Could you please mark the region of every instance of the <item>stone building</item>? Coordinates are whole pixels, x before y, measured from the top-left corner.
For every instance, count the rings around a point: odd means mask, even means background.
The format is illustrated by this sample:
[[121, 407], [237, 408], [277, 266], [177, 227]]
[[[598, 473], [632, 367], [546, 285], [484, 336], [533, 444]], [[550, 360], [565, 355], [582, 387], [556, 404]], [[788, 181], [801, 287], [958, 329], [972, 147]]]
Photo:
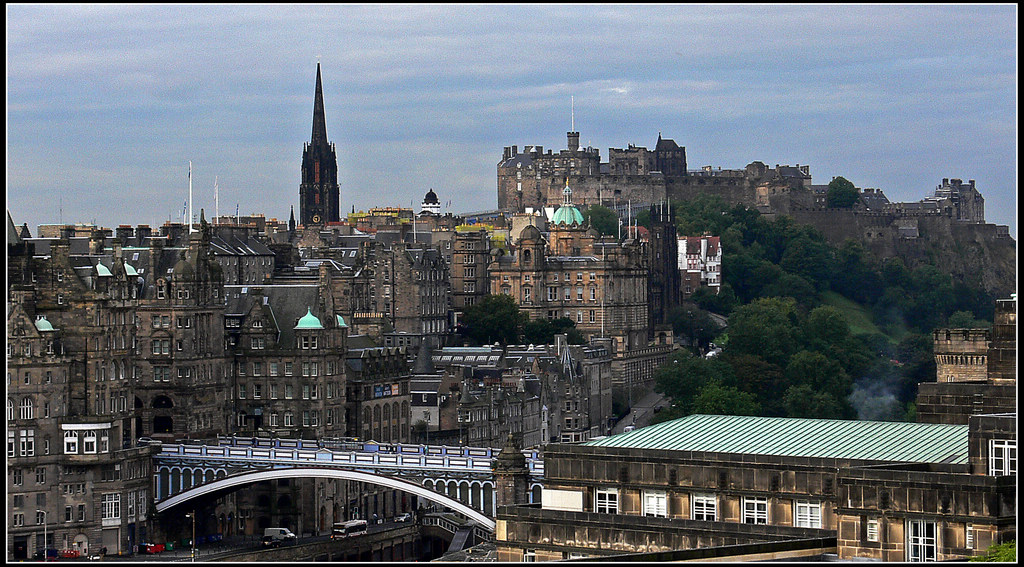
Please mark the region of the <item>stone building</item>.
[[[870, 557], [889, 560], [960, 559], [989, 544], [1014, 538], [1015, 469], [1009, 458], [1015, 448], [1015, 416], [972, 418], [972, 426], [956, 425], [695, 415], [578, 445], [551, 445], [545, 449], [545, 482], [540, 506], [501, 507], [498, 512], [497, 543], [500, 561], [548, 560], [629, 553], [650, 553], [764, 541], [836, 537], [839, 558]], [[964, 545], [971, 533], [973, 549]]]
[[933, 333], [933, 347], [936, 364], [936, 382], [919, 383], [916, 403], [918, 421], [932, 423], [967, 424], [971, 415], [1016, 412], [1016, 298], [997, 300], [993, 327], [977, 329], [936, 329]]
[[137, 419], [140, 345], [136, 330], [140, 292], [134, 268], [126, 262], [119, 247], [104, 249], [105, 232], [94, 229], [88, 238], [76, 237], [72, 228], [52, 239], [21, 238], [8, 215], [7, 422], [7, 547], [9, 560], [26, 559], [45, 549], [68, 550], [84, 555], [97, 552], [120, 553], [151, 534], [149, 527], [152, 478], [151, 461], [153, 449], [136, 443], [141, 427]]

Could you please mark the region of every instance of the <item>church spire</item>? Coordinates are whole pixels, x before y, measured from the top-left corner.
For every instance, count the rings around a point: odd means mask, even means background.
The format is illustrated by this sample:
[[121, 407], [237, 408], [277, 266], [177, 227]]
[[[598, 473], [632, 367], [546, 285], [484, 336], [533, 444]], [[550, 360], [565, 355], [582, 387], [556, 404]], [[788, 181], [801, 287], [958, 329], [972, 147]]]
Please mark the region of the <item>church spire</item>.
[[327, 144], [326, 124], [321, 75], [320, 62], [317, 63], [316, 86], [314, 105], [311, 144], [314, 145]]

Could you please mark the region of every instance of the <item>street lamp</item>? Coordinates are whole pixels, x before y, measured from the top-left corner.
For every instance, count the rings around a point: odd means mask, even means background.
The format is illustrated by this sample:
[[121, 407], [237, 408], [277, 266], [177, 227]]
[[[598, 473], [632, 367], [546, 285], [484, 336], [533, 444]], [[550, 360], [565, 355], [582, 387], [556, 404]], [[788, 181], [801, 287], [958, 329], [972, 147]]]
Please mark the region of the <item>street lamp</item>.
[[186, 513], [184, 517], [189, 518], [192, 520], [191, 559], [193, 563], [195, 561], [196, 543], [195, 535], [196, 527], [196, 520], [195, 509], [190, 513]]
[[42, 513], [43, 515], [44, 536], [43, 545], [43, 561], [47, 561], [47, 551], [48, 547], [47, 536], [47, 522], [48, 518], [46, 510], [40, 510], [36, 509], [37, 514]]

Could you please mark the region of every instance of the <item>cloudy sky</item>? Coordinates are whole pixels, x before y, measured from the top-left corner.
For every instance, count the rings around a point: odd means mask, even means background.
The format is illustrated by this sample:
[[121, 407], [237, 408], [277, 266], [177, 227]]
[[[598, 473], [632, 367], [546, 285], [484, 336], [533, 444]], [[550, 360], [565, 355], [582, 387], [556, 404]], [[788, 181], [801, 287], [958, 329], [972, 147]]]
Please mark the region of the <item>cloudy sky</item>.
[[1016, 229], [1017, 133], [1017, 6], [929, 6], [443, 5], [346, 6], [67, 6], [7, 5], [7, 207], [16, 225], [80, 222], [159, 225], [169, 219], [180, 220], [191, 159], [195, 215], [202, 206], [211, 217], [217, 179], [220, 214], [259, 213], [285, 220], [298, 199], [302, 145], [310, 138], [316, 63], [321, 61], [329, 139], [337, 146], [343, 212], [375, 206], [410, 206], [432, 187], [452, 213], [496, 208], [496, 167], [504, 146], [536, 144], [557, 150], [565, 147], [573, 97], [580, 142], [606, 151], [634, 144], [652, 148], [659, 133], [687, 148], [689, 167], [741, 168], [756, 159], [769, 164], [809, 164], [815, 184], [841, 174], [859, 186], [881, 188], [891, 200], [916, 201], [930, 194], [943, 178], [975, 179], [986, 200], [986, 220]]

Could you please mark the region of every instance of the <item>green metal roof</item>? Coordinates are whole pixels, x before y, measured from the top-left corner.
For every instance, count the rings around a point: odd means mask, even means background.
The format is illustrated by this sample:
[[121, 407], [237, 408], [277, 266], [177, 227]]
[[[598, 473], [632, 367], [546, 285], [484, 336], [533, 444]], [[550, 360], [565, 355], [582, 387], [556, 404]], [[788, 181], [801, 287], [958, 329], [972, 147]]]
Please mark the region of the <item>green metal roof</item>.
[[307, 314], [300, 318], [294, 329], [322, 329], [324, 328], [320, 320], [316, 316], [311, 313], [311, 308], [307, 308]]
[[137, 276], [138, 274], [137, 270], [132, 266], [126, 262], [124, 263], [125, 271], [127, 276]]
[[112, 274], [108, 268], [101, 263], [96, 264], [97, 276], [112, 276]]
[[584, 445], [679, 451], [692, 451], [881, 461], [968, 464], [968, 426], [920, 423], [707, 415], [692, 415], [683, 418], [588, 442]]
[[336, 319], [338, 327], [348, 327], [343, 318], [341, 314], [336, 314]]

